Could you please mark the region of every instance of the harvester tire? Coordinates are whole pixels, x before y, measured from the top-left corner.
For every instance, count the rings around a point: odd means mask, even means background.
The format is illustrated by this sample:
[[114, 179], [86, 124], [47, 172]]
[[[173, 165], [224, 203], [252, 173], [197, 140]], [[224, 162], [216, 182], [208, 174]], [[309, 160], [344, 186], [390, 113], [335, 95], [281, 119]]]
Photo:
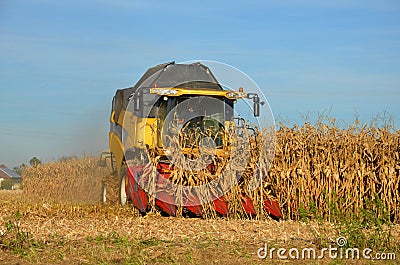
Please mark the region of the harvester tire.
[[118, 199], [119, 203], [121, 206], [125, 206], [127, 203], [127, 196], [125, 186], [126, 188], [127, 176], [127, 166], [125, 165], [123, 165], [121, 169], [121, 174], [119, 180]]
[[118, 203], [118, 183], [118, 177], [113, 174], [109, 175], [103, 179], [102, 192], [102, 202], [107, 204], [114, 205]]

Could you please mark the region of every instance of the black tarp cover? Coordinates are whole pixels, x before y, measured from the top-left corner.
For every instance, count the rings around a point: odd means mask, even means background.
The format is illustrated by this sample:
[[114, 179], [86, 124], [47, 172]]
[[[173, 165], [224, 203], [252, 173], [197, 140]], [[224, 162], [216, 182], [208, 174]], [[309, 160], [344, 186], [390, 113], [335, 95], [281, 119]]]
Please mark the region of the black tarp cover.
[[[218, 82], [208, 67], [198, 62], [189, 64], [176, 64], [173, 62], [168, 62], [170, 63], [161, 64], [157, 66], [150, 68], [135, 85], [134, 88], [145, 88], [157, 86], [158, 87], [178, 87], [185, 86], [185, 88], [199, 88], [207, 84], [204, 88], [222, 90], [222, 89], [218, 84]], [[191, 83], [188, 85], [186, 84]]]
[[117, 90], [114, 101], [113, 109], [118, 112], [122, 109], [128, 108], [129, 97], [139, 89], [155, 87], [184, 87], [188, 89], [193, 88], [205, 88], [209, 89], [222, 90], [222, 88], [208, 67], [198, 62], [189, 64], [175, 64], [175, 62], [170, 62], [161, 64], [148, 69], [135, 85], [132, 87]]

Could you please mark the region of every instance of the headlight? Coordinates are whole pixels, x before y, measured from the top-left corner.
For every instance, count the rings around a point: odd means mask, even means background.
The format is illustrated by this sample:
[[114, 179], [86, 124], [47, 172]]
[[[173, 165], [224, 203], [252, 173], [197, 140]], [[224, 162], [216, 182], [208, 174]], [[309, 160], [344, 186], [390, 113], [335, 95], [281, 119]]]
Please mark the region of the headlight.
[[154, 94], [163, 95], [169, 96], [167, 95], [177, 95], [178, 93], [178, 91], [173, 89], [164, 89], [152, 88], [150, 92], [150, 93]]
[[237, 96], [238, 95], [234, 92], [230, 92], [226, 94], [228, 98], [236, 98]]
[[226, 95], [226, 97], [227, 97], [231, 99], [246, 98], [248, 97], [248, 94], [243, 92], [238, 92], [230, 91], [232, 92], [228, 92]]

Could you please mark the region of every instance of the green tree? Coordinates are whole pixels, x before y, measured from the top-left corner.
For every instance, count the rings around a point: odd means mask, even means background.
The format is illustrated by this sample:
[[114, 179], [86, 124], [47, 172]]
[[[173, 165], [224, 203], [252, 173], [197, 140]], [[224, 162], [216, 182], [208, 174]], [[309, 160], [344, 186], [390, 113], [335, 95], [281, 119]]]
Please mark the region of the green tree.
[[13, 168], [13, 171], [22, 176], [25, 169], [26, 169], [27, 165], [23, 163], [19, 166], [17, 166]]
[[40, 164], [42, 163], [37, 157], [33, 157], [29, 162], [31, 166], [35, 167]]
[[14, 184], [12, 179], [4, 179], [1, 183], [1, 187], [0, 187], [1, 189], [5, 189], [9, 190], [12, 189], [13, 185]]

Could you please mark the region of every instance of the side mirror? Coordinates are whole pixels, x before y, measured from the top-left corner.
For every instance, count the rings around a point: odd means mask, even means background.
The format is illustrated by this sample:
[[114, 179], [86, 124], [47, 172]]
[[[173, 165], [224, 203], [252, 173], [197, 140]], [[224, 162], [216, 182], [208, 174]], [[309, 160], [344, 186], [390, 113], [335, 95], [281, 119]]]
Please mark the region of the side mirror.
[[260, 113], [260, 100], [258, 96], [259, 95], [254, 95], [253, 100], [253, 109], [254, 115], [255, 117], [259, 117]]
[[139, 95], [135, 95], [133, 99], [134, 101], [134, 111], [140, 111], [141, 108], [140, 99]]
[[141, 109], [141, 96], [142, 96], [140, 92], [135, 92], [137, 93], [131, 94], [128, 98], [128, 100], [133, 100], [133, 105], [134, 111], [140, 111]]

